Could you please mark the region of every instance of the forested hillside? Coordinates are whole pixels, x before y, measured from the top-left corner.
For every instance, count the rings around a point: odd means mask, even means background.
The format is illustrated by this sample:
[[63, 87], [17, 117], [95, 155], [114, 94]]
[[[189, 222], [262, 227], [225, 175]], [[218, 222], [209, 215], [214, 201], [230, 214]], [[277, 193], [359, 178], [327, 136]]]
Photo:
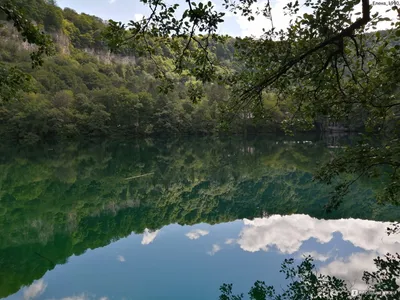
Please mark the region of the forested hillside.
[[[28, 85], [10, 101], [0, 100], [0, 134], [14, 140], [18, 140], [25, 143], [34, 143], [41, 140], [89, 136], [133, 136], [187, 134], [210, 134], [221, 131], [221, 125], [226, 116], [221, 115], [231, 92], [225, 85], [216, 83], [203, 85], [185, 72], [180, 76], [173, 72], [173, 58], [169, 47], [156, 48], [153, 56], [139, 55], [129, 48], [123, 49], [117, 54], [110, 54], [104, 38], [107, 22], [95, 17], [66, 8], [62, 10], [51, 1], [39, 0], [17, 1], [28, 18], [33, 20], [53, 37], [57, 49], [56, 55], [46, 58], [42, 67], [32, 69], [30, 55], [33, 47], [23, 42], [12, 25], [3, 20], [0, 30], [0, 66], [4, 75], [9, 68], [15, 67], [31, 75]], [[234, 132], [276, 131], [279, 127], [271, 122], [256, 123], [250, 114], [244, 112], [231, 120], [229, 129]], [[233, 39], [229, 39], [225, 44], [216, 44], [213, 48], [215, 56], [226, 69], [234, 68], [233, 57]], [[168, 74], [177, 87], [168, 93], [160, 93], [160, 81], [156, 75], [156, 69], [160, 64], [166, 69], [172, 71]], [[277, 121], [281, 112], [276, 112]]]

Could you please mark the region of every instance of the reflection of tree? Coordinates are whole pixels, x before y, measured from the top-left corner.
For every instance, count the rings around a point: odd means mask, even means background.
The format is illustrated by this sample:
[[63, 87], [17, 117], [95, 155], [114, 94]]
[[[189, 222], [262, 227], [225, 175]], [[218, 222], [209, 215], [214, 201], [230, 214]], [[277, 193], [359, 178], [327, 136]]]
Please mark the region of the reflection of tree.
[[390, 234], [399, 234], [400, 232], [400, 222], [396, 222], [394, 223], [390, 226], [387, 229], [387, 233]]
[[[302, 143], [272, 139], [243, 140], [234, 138], [225, 140], [208, 138], [195, 140], [155, 141], [145, 140], [133, 143], [102, 143], [94, 145], [47, 146], [47, 150], [23, 149], [0, 149], [0, 259], [0, 272], [0, 297], [5, 296], [41, 277], [48, 270], [55, 266], [48, 261], [58, 264], [66, 262], [68, 256], [81, 254], [87, 249], [101, 247], [132, 232], [141, 233], [146, 229], [155, 230], [172, 223], [186, 224], [207, 223], [214, 224], [238, 219], [260, 217], [265, 213], [274, 214], [306, 213], [315, 217], [324, 218], [323, 207], [329, 197], [329, 188], [312, 182], [312, 172], [317, 160], [322, 161], [329, 155], [324, 147], [317, 143]], [[398, 210], [372, 204], [371, 190], [355, 188], [349, 196], [349, 200], [328, 218], [357, 217], [365, 219], [390, 220], [398, 217]], [[143, 177], [135, 177], [142, 174], [151, 174]]]
[[[363, 280], [369, 287], [364, 291], [352, 290], [342, 279], [317, 273], [313, 260], [310, 256], [305, 258], [299, 265], [295, 266], [293, 259], [287, 259], [282, 263], [281, 271], [290, 282], [285, 290], [281, 293], [276, 293], [274, 286], [267, 286], [265, 282], [261, 281], [257, 281], [251, 288], [248, 294], [251, 300], [303, 300], [312, 299], [327, 300], [374, 299], [394, 300], [400, 298], [400, 287], [398, 281], [400, 274], [400, 254], [393, 255], [387, 254], [383, 258], [379, 257], [373, 260], [377, 270], [373, 272], [364, 272]], [[244, 294], [234, 295], [232, 284], [223, 284], [220, 288], [221, 294], [219, 300], [240, 300], [244, 298]]]

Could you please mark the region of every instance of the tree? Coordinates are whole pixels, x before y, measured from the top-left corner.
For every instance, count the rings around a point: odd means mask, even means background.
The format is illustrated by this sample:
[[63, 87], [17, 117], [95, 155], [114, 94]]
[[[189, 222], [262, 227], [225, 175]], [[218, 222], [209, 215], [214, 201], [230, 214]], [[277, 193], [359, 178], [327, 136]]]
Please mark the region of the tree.
[[[311, 129], [317, 120], [326, 119], [332, 122], [347, 122], [360, 117], [365, 132], [358, 146], [349, 148], [344, 154], [323, 167], [315, 178], [328, 183], [334, 182], [339, 173], [353, 173], [355, 178], [338, 183], [336, 192], [328, 209], [336, 207], [355, 179], [361, 176], [375, 177], [381, 175], [382, 167], [392, 180], [380, 197], [381, 201], [398, 204], [400, 185], [397, 170], [400, 166], [399, 120], [400, 94], [399, 84], [400, 80], [400, 22], [394, 20], [398, 13], [397, 7], [389, 8], [384, 16], [371, 12], [371, 0], [305, 0], [302, 6], [299, 1], [288, 1], [284, 9], [284, 13], [292, 17], [287, 29], [279, 30], [274, 27], [273, 19], [274, 13], [269, 0], [260, 6], [256, 0], [224, 0], [222, 10], [217, 10], [211, 1], [185, 1], [184, 9], [177, 3], [170, 4], [162, 0], [142, 0], [150, 8], [151, 14], [138, 21], [131, 21], [128, 26], [111, 20], [106, 34], [110, 48], [115, 50], [129, 47], [153, 57], [160, 44], [169, 44], [174, 51], [175, 71], [179, 73], [186, 72], [204, 82], [216, 81], [231, 85], [234, 95], [224, 110], [229, 122], [244, 110], [265, 121], [272, 116], [277, 107], [285, 113], [281, 123], [288, 134], [297, 129]], [[222, 72], [218, 67], [218, 61], [211, 53], [213, 43], [226, 41], [226, 38], [216, 33], [227, 11], [247, 17], [249, 21], [261, 16], [266, 19], [264, 34], [260, 38], [248, 37], [237, 40], [236, 45], [240, 65], [235, 72]], [[169, 91], [173, 85], [166, 68], [158, 67], [156, 72], [165, 82], [165, 91]], [[263, 100], [266, 93], [275, 95], [275, 104], [266, 109]], [[372, 32], [383, 22], [390, 24], [385, 32]], [[380, 140], [381, 144], [374, 144], [374, 140]], [[361, 12], [356, 13], [358, 7]]]
[[43, 56], [53, 54], [55, 50], [51, 39], [48, 35], [43, 32], [29, 20], [25, 16], [18, 7], [13, 4], [13, 1], [9, 0], [0, 5], [0, 11], [6, 15], [7, 20], [13, 22], [14, 26], [20, 33], [24, 41], [37, 46], [37, 50], [31, 53], [32, 65], [34, 67], [38, 66], [43, 64]]
[[[338, 278], [316, 273], [312, 257], [306, 257], [298, 266], [294, 266], [294, 259], [289, 259], [285, 260], [281, 268], [281, 272], [285, 274], [286, 279], [291, 279], [291, 282], [282, 294], [277, 294], [273, 286], [268, 286], [262, 281], [257, 281], [250, 290], [248, 294], [251, 300], [291, 300], [295, 299], [344, 300], [356, 299], [360, 300], [379, 299], [386, 300], [399, 299], [400, 293], [399, 284], [395, 281], [398, 279], [400, 268], [400, 254], [393, 255], [387, 254], [385, 257], [373, 259], [378, 271], [364, 273], [363, 280], [368, 285], [368, 290], [354, 293], [350, 291], [344, 280]], [[240, 300], [244, 298], [244, 294], [234, 295], [232, 291], [232, 284], [223, 284], [220, 288], [221, 294], [219, 300]]]
[[[0, 4], [0, 13], [4, 14], [7, 20], [13, 22], [14, 27], [16, 28], [21, 35], [24, 41], [37, 46], [36, 51], [31, 52], [32, 67], [36, 67], [42, 65], [44, 55], [50, 55], [54, 53], [55, 49], [50, 37], [44, 33], [40, 31], [38, 27], [32, 24], [18, 8], [14, 5], [12, 1], [5, 1]], [[8, 68], [2, 64], [0, 64], [0, 102], [8, 101], [14, 98], [17, 94], [19, 90], [23, 90], [22, 86], [26, 87], [30, 77], [16, 68]]]
[[18, 94], [20, 90], [26, 90], [27, 88], [26, 83], [29, 81], [30, 77], [19, 70], [15, 68], [10, 68], [4, 64], [0, 63], [0, 104], [11, 99], [14, 99]]

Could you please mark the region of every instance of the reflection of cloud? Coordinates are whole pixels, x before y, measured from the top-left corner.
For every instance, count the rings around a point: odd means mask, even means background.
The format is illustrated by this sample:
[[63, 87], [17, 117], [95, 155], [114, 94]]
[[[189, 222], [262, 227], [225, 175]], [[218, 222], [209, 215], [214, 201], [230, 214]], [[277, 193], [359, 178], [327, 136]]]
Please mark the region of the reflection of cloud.
[[63, 300], [86, 300], [90, 299], [84, 294], [82, 294], [80, 295], [67, 297], [60, 299]]
[[237, 241], [235, 239], [231, 238], [229, 240], [228, 238], [225, 242], [225, 244], [230, 245], [235, 243]]
[[146, 228], [144, 232], [141, 244], [143, 245], [147, 245], [153, 242], [158, 234], [160, 230], [157, 230], [153, 232]]
[[24, 293], [24, 300], [33, 299], [39, 296], [44, 292], [47, 287], [47, 285], [42, 279], [35, 282], [25, 289], [23, 295]]
[[221, 250], [221, 247], [217, 244], [213, 244], [212, 249], [212, 250], [208, 252], [206, 253], [212, 256], [216, 253]]
[[125, 262], [126, 261], [124, 257], [120, 255], [117, 257], [117, 260], [121, 262]]
[[[306, 215], [299, 215], [283, 216], [275, 215], [268, 218], [262, 218], [251, 220], [244, 220], [245, 225], [240, 234], [237, 242], [244, 251], [254, 252], [262, 250], [267, 251], [269, 247], [274, 246], [282, 253], [292, 254], [298, 251], [304, 242], [314, 237], [320, 244], [327, 243], [332, 239], [334, 232], [338, 232], [342, 235], [342, 239], [351, 243], [362, 250], [353, 254], [346, 258], [337, 258], [332, 262], [320, 268], [319, 272], [346, 280], [351, 287], [357, 289], [366, 289], [361, 279], [364, 271], [371, 271], [375, 269], [373, 259], [380, 255], [399, 252], [400, 246], [400, 235], [395, 235], [387, 236], [386, 229], [391, 223], [354, 219], [328, 220], [319, 220]], [[310, 255], [316, 260], [324, 262], [331, 258], [330, 253], [323, 254], [314, 251], [301, 254], [306, 255]]]
[[330, 257], [330, 255], [328, 254], [322, 254], [315, 251], [310, 251], [312, 252], [306, 252], [302, 253], [302, 257], [305, 257], [310, 256], [315, 260], [323, 262], [329, 259]]
[[192, 240], [195, 240], [201, 237], [202, 236], [208, 235], [209, 233], [209, 231], [198, 229], [191, 231], [186, 234], [187, 237]]
[[[74, 296], [70, 296], [58, 299], [61, 300], [95, 300], [98, 298], [95, 295], [87, 295], [86, 293], [82, 293], [82, 294]], [[97, 299], [100, 300], [109, 300], [108, 297], [103, 296]], [[51, 299], [54, 300], [56, 299]]]
[[366, 285], [359, 279], [361, 279], [364, 271], [368, 271], [370, 272], [376, 269], [374, 265], [373, 259], [377, 258], [377, 253], [372, 251], [367, 252], [354, 253], [349, 258], [336, 260], [332, 262], [327, 265], [320, 268], [319, 271], [321, 273], [326, 274], [340, 278], [346, 281], [351, 288], [361, 290], [366, 290]]
[[260, 218], [252, 220], [244, 220], [245, 226], [239, 236], [238, 243], [243, 250], [251, 252], [266, 250], [271, 246], [276, 246], [280, 252], [291, 254], [298, 251], [303, 243], [311, 238], [315, 238], [321, 244], [329, 242], [332, 238], [334, 232], [339, 232], [343, 235], [343, 240], [351, 242], [354, 246], [359, 247], [365, 250], [376, 251], [380, 253], [395, 252], [400, 246], [399, 236], [394, 235], [386, 236], [386, 229], [390, 223], [386, 223], [373, 221], [352, 219], [330, 220], [319, 220], [306, 215], [299, 215], [283, 216], [275, 215], [268, 218]]

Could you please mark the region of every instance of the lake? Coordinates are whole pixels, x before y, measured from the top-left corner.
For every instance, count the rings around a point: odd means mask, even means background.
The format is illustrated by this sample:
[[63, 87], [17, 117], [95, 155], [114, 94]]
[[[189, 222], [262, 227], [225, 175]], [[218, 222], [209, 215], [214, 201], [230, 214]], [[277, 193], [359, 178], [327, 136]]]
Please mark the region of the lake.
[[400, 208], [375, 204], [374, 193], [384, 184], [379, 180], [360, 180], [354, 185], [338, 210], [328, 214], [324, 209], [333, 188], [313, 181], [312, 173], [319, 165], [342, 150], [331, 142], [311, 136], [293, 137], [270, 137], [245, 138], [220, 138], [154, 139], [121, 142], [105, 141], [24, 147], [0, 147], [0, 298], [11, 299], [109, 300], [114, 299], [218, 299], [220, 284], [233, 283], [235, 293], [246, 293], [257, 279], [278, 287], [286, 284], [284, 276], [279, 270], [284, 258], [293, 258], [299, 262], [306, 255], [312, 255], [320, 272], [341, 277], [358, 289], [364, 288], [360, 279], [364, 270], [373, 270], [373, 257], [400, 250], [400, 236], [385, 234], [390, 221], [399, 220]]

